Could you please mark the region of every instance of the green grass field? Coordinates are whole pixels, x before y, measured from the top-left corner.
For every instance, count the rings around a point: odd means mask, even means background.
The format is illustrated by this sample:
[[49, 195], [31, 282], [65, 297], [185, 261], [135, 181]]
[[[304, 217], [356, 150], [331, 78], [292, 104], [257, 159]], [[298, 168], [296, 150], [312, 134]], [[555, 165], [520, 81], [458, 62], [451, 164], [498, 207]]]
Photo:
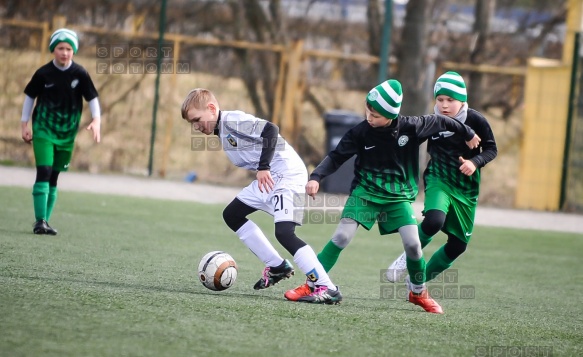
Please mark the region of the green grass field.
[[[401, 291], [401, 286], [381, 282], [380, 271], [402, 251], [398, 235], [380, 237], [377, 231], [360, 231], [330, 275], [345, 295], [342, 305], [333, 306], [292, 303], [283, 298], [284, 291], [303, 282], [301, 274], [263, 291], [254, 291], [252, 287], [260, 275], [262, 264], [222, 222], [222, 206], [171, 201], [61, 192], [51, 224], [60, 231], [58, 236], [36, 236], [32, 234], [32, 201], [29, 189], [0, 186], [0, 356], [219, 356], [465, 356], [520, 352], [520, 356], [583, 356], [583, 316], [581, 306], [583, 275], [580, 265], [583, 249], [583, 235], [476, 227], [469, 249], [454, 266], [457, 270], [457, 284], [435, 283], [430, 286], [435, 291], [463, 291], [463, 298], [438, 298], [445, 311], [445, 315], [434, 315], [390, 294]], [[224, 292], [211, 292], [198, 283], [196, 272], [199, 259], [210, 250], [226, 250], [238, 261], [239, 276], [235, 286]], [[327, 241], [336, 226], [332, 224], [311, 224], [298, 228], [298, 234], [318, 251]], [[270, 216], [257, 212], [253, 217], [271, 239], [273, 227]], [[439, 235], [424, 253], [428, 256], [445, 240]], [[274, 246], [286, 257], [291, 258], [273, 238]]]

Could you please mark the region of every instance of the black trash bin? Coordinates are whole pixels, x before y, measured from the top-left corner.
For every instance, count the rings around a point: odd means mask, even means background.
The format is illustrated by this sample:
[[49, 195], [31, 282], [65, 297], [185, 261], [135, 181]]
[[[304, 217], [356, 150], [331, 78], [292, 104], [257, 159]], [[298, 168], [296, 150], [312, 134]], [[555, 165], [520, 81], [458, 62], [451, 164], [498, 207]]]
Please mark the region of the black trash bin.
[[[326, 154], [335, 148], [344, 134], [350, 129], [364, 120], [364, 115], [348, 111], [338, 110], [334, 110], [325, 113], [324, 117], [326, 132]], [[333, 174], [323, 179], [320, 187], [323, 192], [332, 193], [348, 194], [350, 191], [351, 183], [354, 177], [354, 166], [355, 156], [348, 160]]]

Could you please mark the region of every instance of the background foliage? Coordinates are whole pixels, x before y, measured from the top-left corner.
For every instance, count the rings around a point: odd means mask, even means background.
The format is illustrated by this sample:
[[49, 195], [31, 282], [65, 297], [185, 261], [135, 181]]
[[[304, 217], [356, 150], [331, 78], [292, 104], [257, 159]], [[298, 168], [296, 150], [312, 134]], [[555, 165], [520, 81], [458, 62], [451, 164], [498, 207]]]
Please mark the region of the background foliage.
[[[406, 3], [394, 0], [389, 75], [400, 80], [406, 88], [402, 114], [422, 114], [432, 110], [431, 88], [435, 77], [445, 70], [443, 62], [473, 63], [504, 67], [524, 65], [529, 56], [561, 58], [561, 37], [565, 13], [564, 1], [446, 1], [412, 0]], [[159, 6], [157, 1], [118, 1], [114, 2], [9, 0], [0, 4], [1, 19], [18, 19], [30, 21], [52, 21], [54, 15], [64, 15], [69, 24], [102, 28], [104, 33], [98, 34], [80, 31], [81, 48], [76, 60], [89, 70], [99, 90], [103, 116], [103, 144], [94, 146], [82, 132], [79, 137], [73, 164], [74, 169], [96, 172], [110, 171], [143, 174], [147, 166], [155, 75], [102, 75], [96, 71], [96, 46], [102, 44], [131, 44], [137, 41], [112, 32], [157, 33]], [[338, 51], [379, 56], [385, 1], [376, 0], [364, 1], [189, 1], [169, 0], [167, 12], [167, 31], [201, 38], [246, 41], [285, 45], [298, 38], [303, 39], [307, 49]], [[192, 87], [207, 87], [218, 93], [223, 109], [241, 109], [270, 120], [273, 107], [274, 87], [279, 74], [279, 54], [266, 51], [248, 51], [234, 48], [198, 45], [183, 45], [178, 60], [190, 64], [190, 73], [177, 75], [175, 81], [168, 75], [162, 75], [154, 169], [164, 167], [164, 176], [181, 179], [189, 171], [196, 171], [200, 180], [237, 185], [248, 175], [229, 166], [225, 158], [212, 152], [191, 150], [191, 140], [193, 135], [180, 119], [179, 107], [183, 97]], [[377, 81], [378, 65], [346, 61], [310, 59], [302, 67], [304, 87], [301, 114], [303, 119], [300, 138], [294, 144], [309, 167], [318, 163], [325, 155], [325, 137], [323, 115], [328, 110], [343, 109], [362, 114], [362, 98]], [[518, 150], [521, 132], [521, 111], [523, 78], [497, 74], [476, 75], [471, 72], [459, 70], [466, 78], [471, 92], [470, 105], [483, 111], [494, 127], [501, 155], [485, 170], [482, 203], [505, 206], [512, 206]], [[50, 59], [39, 56], [41, 34], [39, 30], [2, 25], [5, 35], [0, 38], [0, 53], [5, 62], [0, 71], [1, 90], [0, 103], [0, 161], [19, 164], [31, 164], [31, 150], [21, 143], [17, 120], [20, 116], [23, 89], [35, 69]], [[475, 10], [489, 7], [491, 20], [483, 23], [481, 28], [475, 26]], [[155, 44], [155, 39], [142, 40], [142, 45]]]

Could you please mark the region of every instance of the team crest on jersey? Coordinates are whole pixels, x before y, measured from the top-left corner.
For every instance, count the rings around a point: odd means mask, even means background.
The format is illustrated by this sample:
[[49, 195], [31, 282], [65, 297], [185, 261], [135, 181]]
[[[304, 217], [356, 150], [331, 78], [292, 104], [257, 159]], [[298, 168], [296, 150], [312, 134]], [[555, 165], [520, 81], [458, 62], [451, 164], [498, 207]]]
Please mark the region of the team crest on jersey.
[[237, 142], [235, 138], [230, 134], [226, 137], [226, 138], [230, 145], [234, 147], [237, 147]]
[[78, 79], [74, 79], [71, 83], [71, 88], [74, 88], [78, 85], [79, 81]]
[[404, 135], [400, 136], [402, 137], [399, 137], [398, 141], [398, 145], [401, 146], [402, 146], [406, 145], [409, 140], [408, 136]]

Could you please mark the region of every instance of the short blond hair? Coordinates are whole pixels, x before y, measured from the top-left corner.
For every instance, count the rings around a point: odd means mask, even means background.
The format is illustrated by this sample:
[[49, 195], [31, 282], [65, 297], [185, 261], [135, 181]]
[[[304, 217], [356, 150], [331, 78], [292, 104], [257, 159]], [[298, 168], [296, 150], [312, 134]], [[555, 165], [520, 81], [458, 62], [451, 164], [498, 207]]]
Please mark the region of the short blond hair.
[[200, 109], [204, 109], [207, 104], [211, 103], [215, 104], [218, 109], [218, 102], [216, 98], [213, 93], [209, 90], [202, 88], [197, 88], [190, 91], [186, 97], [182, 105], [181, 110], [181, 114], [183, 119], [187, 119], [187, 115], [188, 111], [192, 108]]

